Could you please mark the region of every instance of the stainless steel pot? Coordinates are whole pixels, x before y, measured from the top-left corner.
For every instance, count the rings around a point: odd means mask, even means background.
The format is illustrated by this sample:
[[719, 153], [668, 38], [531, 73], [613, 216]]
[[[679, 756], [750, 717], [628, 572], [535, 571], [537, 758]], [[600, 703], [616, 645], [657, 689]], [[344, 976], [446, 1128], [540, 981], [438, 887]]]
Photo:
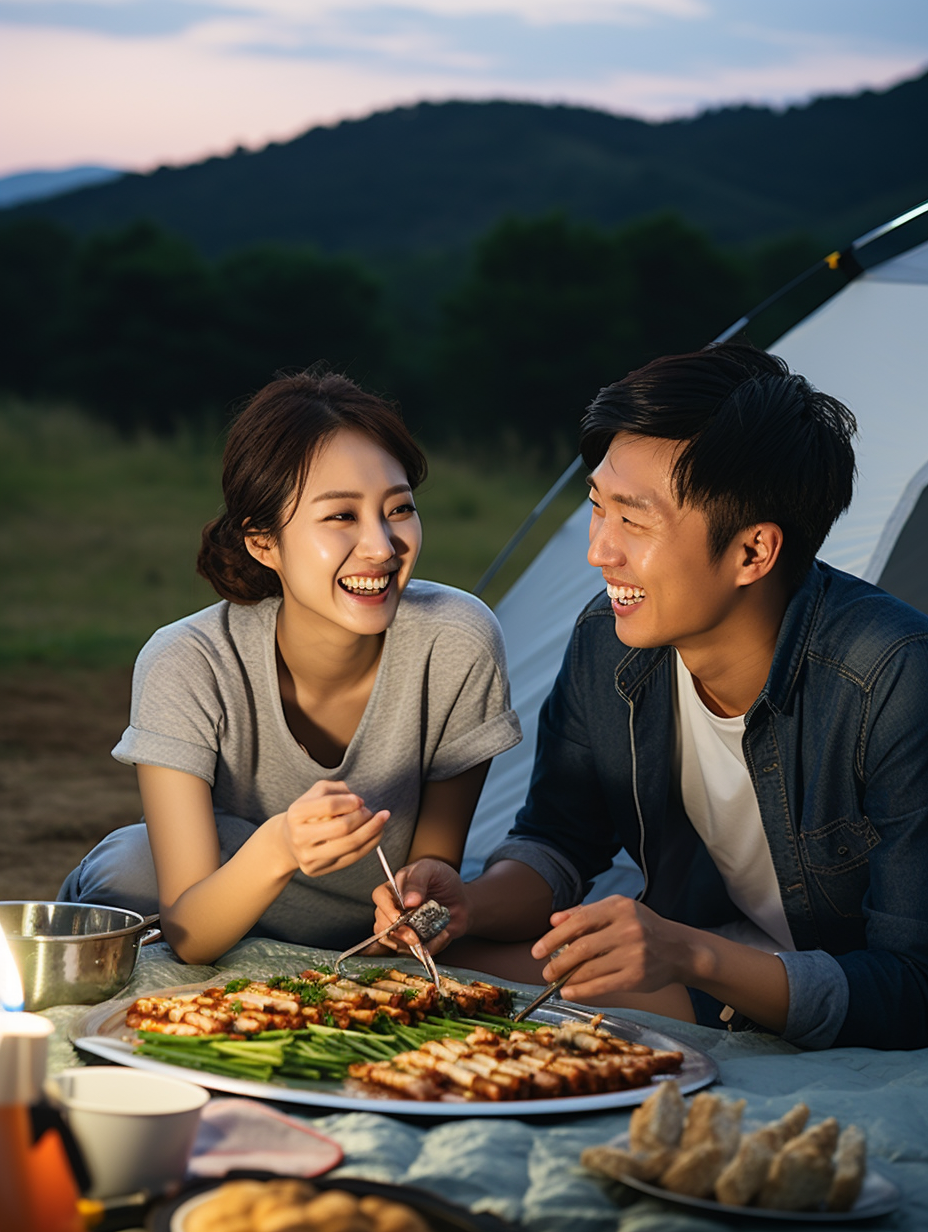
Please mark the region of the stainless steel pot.
[[140, 947], [162, 937], [159, 929], [151, 927], [159, 917], [144, 917], [130, 910], [100, 905], [34, 901], [0, 901], [0, 923], [23, 981], [25, 1010], [37, 1011], [58, 1004], [93, 1004], [106, 1000], [125, 986], [134, 971]]

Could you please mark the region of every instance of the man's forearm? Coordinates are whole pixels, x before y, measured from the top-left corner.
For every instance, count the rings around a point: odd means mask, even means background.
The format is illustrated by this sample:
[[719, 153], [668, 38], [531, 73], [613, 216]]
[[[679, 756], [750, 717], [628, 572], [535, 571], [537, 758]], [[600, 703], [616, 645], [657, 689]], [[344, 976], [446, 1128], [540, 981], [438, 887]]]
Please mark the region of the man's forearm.
[[790, 994], [786, 967], [777, 956], [718, 936], [693, 929], [686, 929], [691, 935], [691, 963], [686, 983], [707, 993], [759, 1024], [779, 1034], [785, 1030], [789, 1011]]
[[518, 861], [503, 859], [494, 864], [476, 880], [465, 884], [468, 920], [467, 931], [469, 935], [491, 940], [516, 941], [537, 937], [548, 929], [554, 893], [547, 881], [531, 867]]

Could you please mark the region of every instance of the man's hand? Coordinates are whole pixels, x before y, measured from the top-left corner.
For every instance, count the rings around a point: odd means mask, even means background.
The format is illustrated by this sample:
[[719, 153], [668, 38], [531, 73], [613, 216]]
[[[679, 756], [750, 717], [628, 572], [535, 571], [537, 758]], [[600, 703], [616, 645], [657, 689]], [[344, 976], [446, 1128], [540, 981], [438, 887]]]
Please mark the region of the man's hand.
[[374, 849], [379, 841], [385, 823], [391, 815], [385, 809], [374, 814], [356, 794], [350, 792], [345, 783], [321, 780], [295, 801], [283, 816], [284, 839], [293, 858], [302, 872], [311, 877], [320, 876], [351, 865]]
[[611, 992], [655, 992], [675, 982], [688, 983], [686, 929], [661, 917], [635, 900], [619, 896], [612, 897], [555, 913], [550, 917], [551, 931], [537, 941], [531, 952], [536, 959], [546, 959], [562, 946], [568, 947], [544, 967], [543, 976], [548, 982], [576, 968], [561, 994], [565, 999], [583, 1003]]
[[[469, 913], [464, 884], [456, 871], [443, 861], [427, 858], [398, 870], [396, 880], [406, 909], [415, 909], [432, 898], [451, 912], [451, 918], [446, 928], [427, 944], [429, 952], [437, 953], [453, 940], [469, 931]], [[391, 886], [386, 882], [375, 889], [372, 896], [376, 907], [374, 931], [378, 932], [390, 925], [400, 914]], [[417, 940], [412, 930], [401, 930], [384, 939], [382, 944], [392, 949], [402, 948], [398, 943], [405, 940], [407, 945]]]

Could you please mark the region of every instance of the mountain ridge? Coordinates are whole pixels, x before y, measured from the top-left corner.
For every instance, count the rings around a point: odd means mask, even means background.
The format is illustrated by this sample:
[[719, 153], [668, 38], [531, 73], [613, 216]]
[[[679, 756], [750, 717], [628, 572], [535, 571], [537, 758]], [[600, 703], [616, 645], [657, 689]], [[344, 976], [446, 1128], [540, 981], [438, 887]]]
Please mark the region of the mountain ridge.
[[309, 130], [291, 141], [143, 174], [127, 173], [117, 180], [4, 210], [4, 220], [40, 215], [82, 232], [113, 229], [143, 217], [191, 240], [204, 255], [217, 256], [254, 243], [306, 244], [325, 252], [380, 257], [464, 249], [504, 215], [537, 216], [555, 211], [609, 228], [663, 210], [673, 211], [721, 243], [738, 245], [803, 231], [827, 243], [847, 241], [928, 195], [928, 73], [884, 91], [824, 97], [781, 111], [755, 106], [721, 108], [690, 118], [657, 123], [588, 108], [500, 101], [421, 103]]
[[123, 174], [122, 169], [97, 165], [85, 165], [81, 164], [58, 169], [41, 168], [13, 173], [0, 177], [0, 210], [22, 203], [50, 198], [78, 190], [88, 185], [111, 181]]

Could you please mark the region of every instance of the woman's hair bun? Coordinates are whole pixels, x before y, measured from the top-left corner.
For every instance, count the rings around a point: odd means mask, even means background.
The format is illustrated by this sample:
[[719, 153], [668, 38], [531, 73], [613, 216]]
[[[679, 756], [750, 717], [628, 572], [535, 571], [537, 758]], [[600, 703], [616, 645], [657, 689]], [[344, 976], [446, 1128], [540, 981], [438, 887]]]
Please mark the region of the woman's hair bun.
[[282, 593], [280, 581], [276, 573], [253, 558], [245, 545], [245, 537], [241, 529], [233, 526], [227, 513], [223, 513], [203, 528], [196, 565], [197, 573], [205, 579], [222, 598], [237, 603], [253, 603]]

